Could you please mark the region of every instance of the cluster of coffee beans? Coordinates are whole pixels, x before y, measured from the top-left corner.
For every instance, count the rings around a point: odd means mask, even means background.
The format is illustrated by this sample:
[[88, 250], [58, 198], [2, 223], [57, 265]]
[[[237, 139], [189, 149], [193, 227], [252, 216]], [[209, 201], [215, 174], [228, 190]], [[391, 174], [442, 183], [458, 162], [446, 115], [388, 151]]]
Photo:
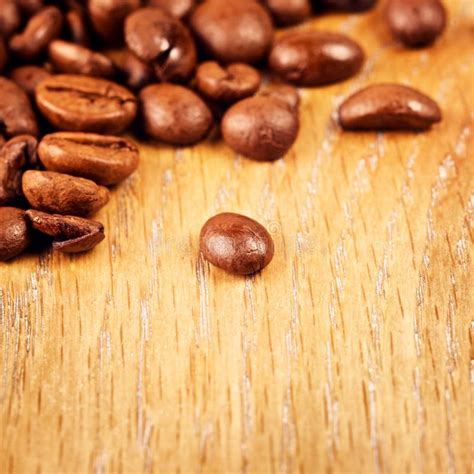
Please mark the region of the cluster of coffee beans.
[[[294, 143], [299, 131], [299, 94], [296, 87], [317, 87], [348, 79], [361, 69], [366, 55], [358, 43], [344, 34], [301, 28], [289, 30], [275, 38], [275, 26], [290, 26], [328, 10], [359, 11], [370, 9], [377, 0], [114, 0], [0, 0], [0, 89], [0, 260], [9, 260], [22, 252], [42, 235], [58, 250], [75, 253], [91, 249], [105, 237], [103, 225], [89, 218], [109, 201], [109, 188], [130, 176], [138, 167], [139, 153], [135, 143], [118, 135], [134, 127], [149, 137], [178, 146], [192, 145], [206, 138], [217, 123], [225, 143], [241, 156], [266, 161], [282, 158]], [[419, 91], [397, 84], [375, 84], [353, 94], [339, 108], [339, 123], [343, 129], [425, 129], [442, 118], [438, 105]], [[208, 220], [201, 233], [201, 253], [212, 263], [234, 273], [249, 274], [266, 267], [273, 255], [273, 242], [267, 231], [253, 219], [226, 212]], [[384, 16], [393, 34], [408, 47], [426, 46], [434, 41], [445, 28], [446, 14], [440, 0], [387, 0]], [[274, 80], [262, 87], [263, 70]], [[123, 46], [119, 55], [105, 53]]]

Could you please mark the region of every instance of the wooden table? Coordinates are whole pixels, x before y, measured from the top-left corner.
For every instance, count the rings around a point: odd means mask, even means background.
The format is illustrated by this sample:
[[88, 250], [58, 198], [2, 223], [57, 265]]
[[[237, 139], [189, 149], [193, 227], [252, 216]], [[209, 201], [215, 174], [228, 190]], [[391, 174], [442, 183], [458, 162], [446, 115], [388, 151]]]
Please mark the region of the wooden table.
[[[99, 216], [107, 227], [107, 240], [90, 254], [72, 257], [58, 254], [28, 255], [0, 267], [0, 472], [26, 473], [81, 472], [231, 473], [421, 472], [469, 473], [470, 469], [471, 398], [474, 370], [469, 351], [473, 334], [474, 138], [474, 3], [470, 0], [448, 2], [451, 20], [445, 36], [432, 49], [408, 51], [393, 43], [377, 11], [358, 16], [334, 15], [314, 20], [314, 26], [343, 31], [360, 40], [369, 57], [364, 71], [353, 80], [329, 87], [303, 91], [302, 127], [297, 144], [284, 160], [267, 164], [239, 158], [218, 141], [183, 150], [143, 143], [140, 172], [114, 191], [111, 203]], [[444, 109], [444, 121], [428, 133], [341, 133], [331, 117], [340, 100], [356, 88], [377, 81], [399, 81], [416, 86], [434, 97]], [[232, 277], [198, 259], [198, 234], [205, 219], [222, 210], [244, 213], [264, 223], [272, 232], [276, 246], [275, 259], [263, 273], [247, 278]]]

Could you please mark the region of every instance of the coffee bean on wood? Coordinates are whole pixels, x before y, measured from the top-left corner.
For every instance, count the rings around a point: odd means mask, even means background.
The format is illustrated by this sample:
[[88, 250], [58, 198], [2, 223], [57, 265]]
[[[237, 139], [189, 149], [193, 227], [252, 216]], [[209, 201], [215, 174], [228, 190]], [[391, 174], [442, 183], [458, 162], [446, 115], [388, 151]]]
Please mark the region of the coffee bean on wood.
[[27, 220], [26, 219], [24, 210], [11, 207], [0, 207], [0, 261], [7, 261], [17, 256], [27, 249], [31, 242], [31, 235]]

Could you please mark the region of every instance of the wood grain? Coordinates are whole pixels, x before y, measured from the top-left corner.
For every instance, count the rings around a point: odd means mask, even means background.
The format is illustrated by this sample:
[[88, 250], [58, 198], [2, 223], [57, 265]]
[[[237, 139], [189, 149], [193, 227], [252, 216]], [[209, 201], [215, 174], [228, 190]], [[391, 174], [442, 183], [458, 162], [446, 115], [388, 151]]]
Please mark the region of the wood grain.
[[[107, 241], [90, 254], [78, 257], [52, 254], [28, 255], [0, 267], [0, 472], [11, 473], [93, 472], [220, 473], [334, 473], [471, 472], [473, 368], [472, 358], [473, 319], [474, 165], [474, 5], [471, 0], [450, 0], [450, 28], [432, 49], [408, 51], [393, 43], [376, 11], [362, 15], [315, 18], [314, 26], [345, 32], [359, 39], [369, 57], [363, 73], [350, 82], [303, 92], [302, 129], [296, 146], [284, 160], [269, 165], [237, 157], [220, 142], [210, 142], [182, 151], [154, 144], [143, 144], [140, 172], [114, 191], [111, 203], [99, 216], [107, 228]], [[376, 81], [399, 81], [418, 87], [438, 100], [444, 111], [444, 121], [428, 133], [341, 133], [332, 118], [336, 106], [351, 90]], [[275, 238], [276, 254], [271, 266], [255, 277], [237, 278], [209, 266], [198, 258], [198, 236], [201, 225], [210, 215], [223, 210], [242, 212], [266, 224]]]

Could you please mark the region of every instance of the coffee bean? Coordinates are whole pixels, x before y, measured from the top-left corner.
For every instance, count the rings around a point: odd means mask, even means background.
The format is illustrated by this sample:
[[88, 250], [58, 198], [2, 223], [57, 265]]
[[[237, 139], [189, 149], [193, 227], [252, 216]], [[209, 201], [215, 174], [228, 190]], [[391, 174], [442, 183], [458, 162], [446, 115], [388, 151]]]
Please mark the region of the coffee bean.
[[149, 0], [148, 5], [161, 8], [166, 11], [170, 14], [178, 18], [183, 18], [187, 16], [190, 12], [194, 6], [196, 0]]
[[290, 85], [284, 84], [272, 84], [267, 86], [258, 93], [259, 96], [264, 97], [268, 97], [272, 98], [277, 99], [286, 103], [294, 112], [294, 113], [298, 113], [300, 102], [300, 96], [298, 90], [294, 87]]
[[154, 84], [143, 89], [140, 94], [140, 98], [142, 105], [143, 121], [146, 132], [152, 137], [167, 143], [178, 145], [191, 145], [205, 138], [212, 127], [213, 119], [211, 112], [203, 100], [192, 91], [184, 87], [171, 84]]
[[37, 136], [38, 132], [38, 126], [28, 97], [24, 91], [17, 85], [13, 82], [3, 77], [0, 77], [0, 134], [3, 134], [6, 139], [21, 134], [27, 134]]
[[221, 103], [229, 104], [250, 96], [254, 94], [259, 88], [261, 81], [261, 77], [259, 72], [251, 66], [241, 63], [234, 63], [226, 67], [220, 65], [214, 61], [208, 61], [201, 64], [198, 68], [196, 74], [196, 86], [199, 91], [208, 98], [214, 101]]
[[22, 173], [29, 167], [35, 167], [37, 160], [36, 150], [37, 146], [37, 141], [35, 137], [28, 135], [20, 135], [8, 141], [0, 150], [0, 205], [11, 203], [22, 196]]
[[343, 102], [339, 109], [339, 123], [345, 130], [423, 130], [428, 128], [433, 124], [440, 121], [442, 117], [441, 111], [434, 101], [416, 89], [397, 84], [377, 84], [365, 88], [352, 95]]
[[92, 24], [96, 32], [104, 39], [111, 44], [116, 45], [122, 41], [123, 37], [123, 24], [126, 17], [135, 10], [140, 7], [141, 0], [88, 0], [88, 7]]
[[134, 90], [138, 90], [153, 82], [155, 78], [153, 69], [150, 65], [142, 61], [130, 52], [126, 52], [123, 58], [123, 62], [120, 66], [120, 70], [123, 80], [128, 87]]
[[88, 46], [90, 41], [90, 37], [84, 12], [79, 5], [75, 4], [74, 8], [69, 10], [65, 15], [65, 20], [71, 41], [76, 44], [84, 46]]
[[105, 205], [109, 200], [110, 194], [107, 188], [97, 185], [91, 180], [54, 172], [29, 170], [23, 174], [22, 185], [23, 193], [32, 208], [46, 212], [67, 215], [87, 216], [95, 213]]
[[18, 30], [21, 25], [21, 16], [17, 5], [15, 0], [0, 0], [0, 37], [8, 38]]
[[287, 34], [277, 40], [270, 54], [269, 63], [272, 69], [285, 80], [304, 87], [320, 86], [344, 80], [356, 74], [360, 69], [364, 60], [364, 54], [359, 45], [345, 35], [335, 33], [316, 31], [295, 31]]
[[53, 238], [53, 250], [60, 251], [67, 253], [78, 253], [88, 251], [93, 248], [105, 238], [103, 225], [95, 221], [74, 216], [67, 216], [55, 214], [48, 214], [40, 211], [32, 210], [27, 210], [26, 215], [34, 229]]
[[59, 172], [90, 179], [101, 185], [114, 185], [124, 180], [137, 169], [139, 161], [139, 151], [135, 144], [124, 138], [87, 133], [67, 132], [59, 132], [44, 136], [38, 147], [38, 152], [41, 162], [47, 170]]
[[158, 8], [149, 7], [140, 9], [128, 16], [125, 23], [125, 37], [128, 48], [141, 60], [151, 64], [158, 79], [164, 82], [182, 82], [188, 79], [195, 69], [197, 57], [194, 41], [189, 31], [180, 20]]
[[62, 15], [59, 9], [53, 6], [49, 6], [41, 10], [29, 20], [23, 32], [12, 37], [9, 44], [12, 53], [23, 60], [32, 60], [37, 58], [47, 47], [52, 40], [58, 37], [61, 31], [62, 23]]
[[37, 85], [46, 78], [50, 76], [50, 73], [43, 67], [32, 65], [27, 65], [25, 66], [21, 66], [14, 69], [10, 72], [10, 76], [11, 80], [19, 86], [30, 96], [34, 96]]
[[266, 9], [254, 0], [207, 0], [199, 5], [194, 11], [191, 16], [190, 22], [192, 29], [207, 53], [217, 60], [224, 63], [242, 62], [251, 64], [260, 62], [269, 51], [273, 38], [273, 27], [271, 18]]
[[274, 243], [268, 231], [258, 222], [248, 217], [233, 213], [221, 213], [209, 219], [202, 228], [200, 236], [200, 250], [204, 258], [214, 265], [228, 272], [241, 275], [251, 274], [259, 271], [266, 267], [272, 259], [274, 254]]
[[0, 261], [7, 261], [19, 255], [29, 247], [31, 241], [30, 230], [23, 210], [11, 207], [0, 207]]
[[36, 91], [36, 99], [39, 109], [52, 125], [59, 129], [70, 131], [79, 131], [112, 134], [123, 132], [135, 118], [137, 107], [136, 99], [130, 91], [115, 83], [104, 79], [74, 75], [57, 75], [48, 78], [39, 84]]
[[313, 3], [315, 3], [319, 9], [324, 9], [354, 12], [368, 10], [374, 6], [377, 0], [317, 0]]
[[93, 51], [83, 46], [73, 43], [60, 40], [55, 40], [50, 43], [48, 50], [49, 54], [49, 58], [56, 70], [62, 73], [77, 74], [93, 76], [99, 76], [109, 78], [114, 75], [115, 69], [113, 61], [103, 54]]
[[388, 0], [385, 13], [386, 19], [390, 29], [396, 38], [409, 47], [421, 47], [429, 45], [435, 41], [445, 29], [446, 23], [446, 11], [442, 3], [438, 0]]
[[279, 159], [284, 156], [291, 147], [296, 139], [299, 128], [299, 122], [298, 115], [292, 107], [285, 100], [281, 100], [272, 96], [255, 96], [241, 101], [232, 106], [223, 117], [221, 128], [224, 140], [235, 152], [247, 157], [262, 161]]
[[265, 0], [266, 5], [279, 25], [290, 25], [300, 23], [311, 15], [311, 0]]

